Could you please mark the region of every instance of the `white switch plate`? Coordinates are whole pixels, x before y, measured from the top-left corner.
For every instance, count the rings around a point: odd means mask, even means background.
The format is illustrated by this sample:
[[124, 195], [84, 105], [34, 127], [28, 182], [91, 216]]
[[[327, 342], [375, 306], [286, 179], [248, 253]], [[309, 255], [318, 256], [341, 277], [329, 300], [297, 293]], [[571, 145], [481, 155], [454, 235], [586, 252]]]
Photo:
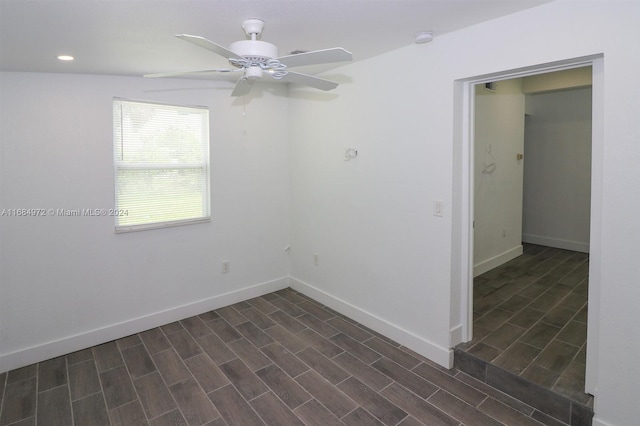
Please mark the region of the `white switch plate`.
[[434, 200], [433, 205], [433, 215], [435, 216], [442, 217], [444, 213], [443, 210], [444, 210], [443, 203], [441, 200]]

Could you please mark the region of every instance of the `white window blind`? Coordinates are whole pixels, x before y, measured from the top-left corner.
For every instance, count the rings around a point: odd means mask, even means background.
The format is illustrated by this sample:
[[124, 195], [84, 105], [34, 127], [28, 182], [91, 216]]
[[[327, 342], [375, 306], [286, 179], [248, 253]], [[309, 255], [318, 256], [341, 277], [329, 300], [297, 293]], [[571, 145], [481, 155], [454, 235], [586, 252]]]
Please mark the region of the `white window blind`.
[[113, 100], [115, 197], [116, 217], [116, 233], [202, 222], [210, 219], [209, 181], [209, 116], [207, 108], [178, 106], [118, 99]]

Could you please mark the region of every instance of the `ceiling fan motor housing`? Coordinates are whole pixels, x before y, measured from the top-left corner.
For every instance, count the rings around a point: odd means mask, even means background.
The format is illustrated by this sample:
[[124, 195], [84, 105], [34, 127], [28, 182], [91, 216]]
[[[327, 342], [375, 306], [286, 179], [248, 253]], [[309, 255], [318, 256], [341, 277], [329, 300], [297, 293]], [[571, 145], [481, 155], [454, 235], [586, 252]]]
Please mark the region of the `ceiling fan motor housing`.
[[276, 46], [267, 42], [255, 40], [243, 40], [232, 43], [230, 46], [229, 50], [253, 62], [260, 63], [265, 63], [271, 59], [278, 57], [278, 50]]

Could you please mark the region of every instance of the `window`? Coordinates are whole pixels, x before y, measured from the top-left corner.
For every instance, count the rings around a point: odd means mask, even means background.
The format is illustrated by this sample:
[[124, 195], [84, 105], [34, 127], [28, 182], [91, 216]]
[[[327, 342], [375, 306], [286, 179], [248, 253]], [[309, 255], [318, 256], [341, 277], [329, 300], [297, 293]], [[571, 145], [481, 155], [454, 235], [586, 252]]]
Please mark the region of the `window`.
[[210, 220], [209, 181], [209, 134], [208, 109], [203, 107], [187, 107], [117, 99], [113, 100], [115, 207], [116, 233], [202, 222]]

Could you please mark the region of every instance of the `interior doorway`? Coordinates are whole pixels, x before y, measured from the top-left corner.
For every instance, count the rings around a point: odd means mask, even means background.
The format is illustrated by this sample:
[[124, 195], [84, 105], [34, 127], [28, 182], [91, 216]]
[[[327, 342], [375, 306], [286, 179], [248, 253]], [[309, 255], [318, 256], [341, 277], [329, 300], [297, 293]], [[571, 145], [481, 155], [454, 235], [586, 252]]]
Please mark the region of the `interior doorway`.
[[474, 283], [473, 291], [474, 339], [464, 347], [467, 352], [528, 381], [532, 382], [586, 406], [592, 406], [592, 397], [584, 392], [587, 322], [589, 227], [591, 185], [591, 66], [475, 85], [474, 146]]
[[[453, 272], [454, 279], [460, 284], [459, 290], [460, 334], [460, 341], [469, 342], [473, 336], [473, 323], [474, 227], [474, 160], [474, 89], [476, 85], [547, 73], [556, 71], [589, 66], [593, 68], [592, 149], [591, 182], [594, 188], [599, 187], [602, 177], [602, 160], [600, 154], [603, 145], [602, 130], [602, 105], [603, 61], [601, 57], [589, 57], [570, 60], [523, 69], [470, 78], [456, 82], [457, 104], [460, 113], [454, 155], [455, 161], [454, 192], [460, 198], [454, 199], [454, 228], [453, 243], [454, 247]], [[593, 393], [596, 385], [595, 376], [597, 369], [597, 327], [591, 327], [598, 322], [599, 302], [600, 240], [598, 236], [601, 222], [601, 197], [597, 190], [591, 193], [591, 217], [590, 260], [588, 268], [590, 278], [588, 292], [590, 296], [587, 321], [588, 327], [586, 358], [586, 371], [585, 386], [587, 392]], [[452, 326], [452, 341], [457, 341]]]

